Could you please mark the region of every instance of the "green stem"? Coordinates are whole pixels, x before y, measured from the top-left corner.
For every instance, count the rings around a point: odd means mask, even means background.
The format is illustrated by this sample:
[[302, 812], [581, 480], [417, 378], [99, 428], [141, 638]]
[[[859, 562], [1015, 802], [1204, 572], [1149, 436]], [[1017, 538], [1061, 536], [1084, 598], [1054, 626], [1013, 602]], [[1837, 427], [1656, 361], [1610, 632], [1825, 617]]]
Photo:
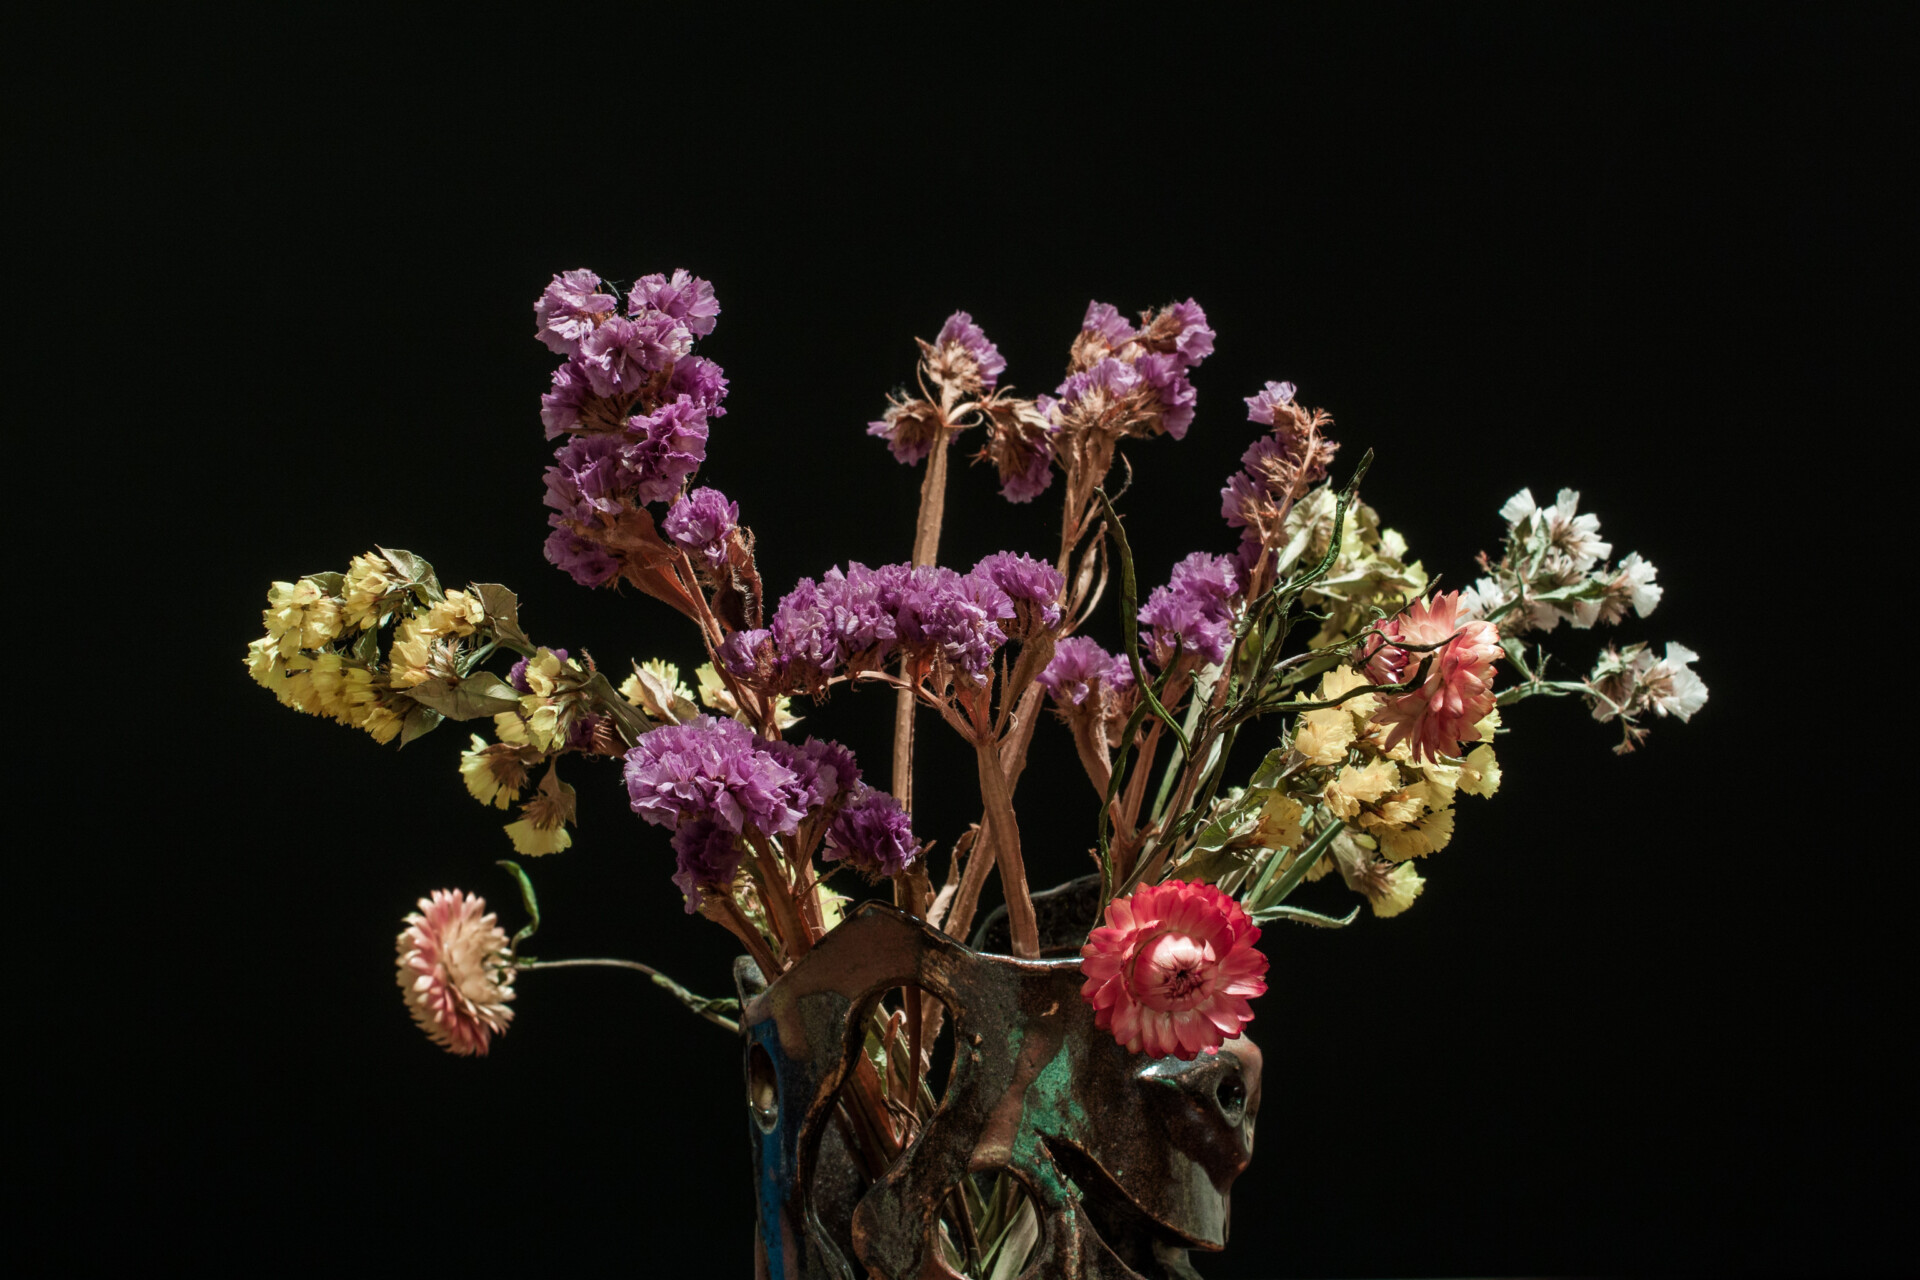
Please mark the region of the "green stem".
[[1262, 874], [1260, 882], [1245, 900], [1253, 910], [1269, 909], [1283, 901], [1304, 878], [1346, 825], [1337, 819], [1305, 848], [1272, 888], [1272, 902], [1265, 901], [1266, 887], [1282, 860], [1279, 856], [1274, 857]]
[[654, 984], [665, 990], [698, 1016], [731, 1032], [739, 1032], [739, 1022], [725, 1016], [720, 1010], [739, 1010], [738, 1000], [701, 997], [650, 966], [635, 961], [600, 958], [581, 958], [549, 961], [526, 959], [516, 961], [515, 968], [520, 971], [588, 967], [621, 968], [648, 974]]

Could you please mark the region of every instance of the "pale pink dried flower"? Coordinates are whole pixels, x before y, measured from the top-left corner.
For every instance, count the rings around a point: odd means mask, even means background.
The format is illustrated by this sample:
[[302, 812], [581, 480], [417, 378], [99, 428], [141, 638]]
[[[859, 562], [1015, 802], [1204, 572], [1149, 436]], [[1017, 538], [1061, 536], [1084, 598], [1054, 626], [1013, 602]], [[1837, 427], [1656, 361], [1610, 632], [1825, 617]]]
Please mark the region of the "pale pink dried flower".
[[1095, 1008], [1095, 1022], [1131, 1051], [1190, 1060], [1236, 1037], [1253, 1016], [1248, 999], [1264, 994], [1267, 959], [1253, 945], [1261, 933], [1240, 905], [1215, 886], [1171, 880], [1110, 901], [1103, 926], [1093, 929], [1082, 951], [1083, 997]]
[[[1389, 700], [1371, 719], [1390, 730], [1384, 744], [1388, 751], [1403, 741], [1410, 741], [1415, 760], [1460, 756], [1460, 743], [1478, 740], [1477, 725], [1495, 705], [1492, 664], [1502, 655], [1495, 626], [1471, 617], [1461, 607], [1459, 592], [1432, 595], [1377, 628], [1384, 641], [1369, 640], [1377, 649], [1368, 665], [1369, 675], [1396, 679], [1417, 669], [1421, 660], [1429, 660], [1428, 672], [1420, 688]], [[1436, 649], [1410, 653], [1394, 644], [1441, 646]]]
[[505, 1032], [511, 1019], [513, 968], [509, 939], [480, 897], [457, 890], [439, 890], [418, 901], [419, 910], [404, 917], [408, 927], [397, 936], [398, 981], [412, 1017], [434, 1042], [458, 1055], [487, 1055], [491, 1036]]

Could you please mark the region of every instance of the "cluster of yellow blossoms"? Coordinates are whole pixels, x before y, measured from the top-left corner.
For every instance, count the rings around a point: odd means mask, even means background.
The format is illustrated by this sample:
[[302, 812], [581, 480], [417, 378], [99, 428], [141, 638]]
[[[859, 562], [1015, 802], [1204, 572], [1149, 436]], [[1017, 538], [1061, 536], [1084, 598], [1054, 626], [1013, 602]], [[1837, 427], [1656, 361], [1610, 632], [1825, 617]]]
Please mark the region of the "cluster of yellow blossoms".
[[[1452, 839], [1456, 794], [1490, 797], [1499, 789], [1501, 775], [1492, 740], [1501, 722], [1497, 708], [1476, 725], [1480, 743], [1459, 762], [1416, 761], [1407, 741], [1385, 749], [1386, 728], [1370, 720], [1382, 701], [1378, 694], [1361, 694], [1335, 706], [1299, 713], [1289, 748], [1275, 754], [1279, 770], [1268, 786], [1228, 794], [1219, 807], [1237, 833], [1225, 844], [1242, 855], [1237, 864], [1218, 864], [1218, 882], [1228, 889], [1259, 874], [1255, 862], [1269, 856], [1279, 859], [1275, 872], [1286, 872], [1318, 836], [1332, 841], [1303, 877], [1314, 882], [1337, 869], [1350, 889], [1365, 896], [1375, 915], [1387, 918], [1405, 911], [1425, 886], [1411, 860], [1443, 850]], [[1365, 674], [1340, 665], [1322, 675], [1314, 700], [1327, 703], [1368, 684]]]
[[[412, 602], [411, 583], [384, 554], [371, 553], [354, 557], [347, 572], [309, 575], [294, 582], [273, 582], [263, 616], [267, 633], [249, 645], [245, 662], [253, 679], [287, 706], [364, 730], [384, 744], [399, 735], [410, 707], [392, 696], [391, 690], [418, 681], [396, 655], [390, 669], [380, 662], [374, 635], [385, 620]], [[453, 591], [419, 620], [427, 637], [436, 625], [451, 627], [454, 614], [470, 619], [465, 632], [470, 635], [479, 618], [476, 599]], [[423, 647], [419, 663], [424, 680], [428, 659]]]

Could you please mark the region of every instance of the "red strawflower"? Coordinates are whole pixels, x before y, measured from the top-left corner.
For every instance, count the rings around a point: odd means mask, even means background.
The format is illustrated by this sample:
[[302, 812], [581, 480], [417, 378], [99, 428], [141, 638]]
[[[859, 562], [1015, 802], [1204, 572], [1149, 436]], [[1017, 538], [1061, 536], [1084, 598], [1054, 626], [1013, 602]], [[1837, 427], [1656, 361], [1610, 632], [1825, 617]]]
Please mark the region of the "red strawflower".
[[1082, 951], [1083, 997], [1094, 1007], [1096, 1024], [1133, 1052], [1189, 1060], [1234, 1038], [1253, 1016], [1248, 999], [1265, 993], [1267, 960], [1253, 945], [1261, 933], [1238, 903], [1214, 886], [1172, 880], [1109, 902], [1105, 925], [1094, 929]]

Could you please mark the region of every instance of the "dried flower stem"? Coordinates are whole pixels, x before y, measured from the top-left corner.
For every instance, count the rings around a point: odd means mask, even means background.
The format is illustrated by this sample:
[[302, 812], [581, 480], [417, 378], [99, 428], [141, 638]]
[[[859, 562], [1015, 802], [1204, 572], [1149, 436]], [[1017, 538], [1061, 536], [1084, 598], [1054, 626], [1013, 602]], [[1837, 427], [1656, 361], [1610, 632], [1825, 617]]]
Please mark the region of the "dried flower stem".
[[1026, 960], [1040, 958], [1037, 924], [1026, 879], [1018, 826], [997, 740], [984, 734], [975, 740], [979, 779], [991, 830], [992, 845], [1008, 908], [1013, 954]]
[[691, 1011], [706, 1020], [731, 1032], [738, 1033], [738, 1022], [719, 1013], [717, 1009], [737, 1002], [702, 997], [688, 990], [663, 973], [641, 962], [603, 958], [578, 958], [574, 959], [543, 961], [527, 959], [518, 961], [515, 966], [517, 971], [587, 967], [601, 967], [627, 969], [647, 974], [654, 983], [670, 993]]
[[[928, 456], [921, 491], [911, 563], [917, 567], [935, 563], [943, 523], [949, 447], [953, 434], [948, 424], [951, 393], [942, 393], [941, 422], [936, 440]], [[903, 688], [896, 695], [895, 720], [892, 765], [892, 793], [905, 811], [911, 812], [915, 706], [914, 693]]]

